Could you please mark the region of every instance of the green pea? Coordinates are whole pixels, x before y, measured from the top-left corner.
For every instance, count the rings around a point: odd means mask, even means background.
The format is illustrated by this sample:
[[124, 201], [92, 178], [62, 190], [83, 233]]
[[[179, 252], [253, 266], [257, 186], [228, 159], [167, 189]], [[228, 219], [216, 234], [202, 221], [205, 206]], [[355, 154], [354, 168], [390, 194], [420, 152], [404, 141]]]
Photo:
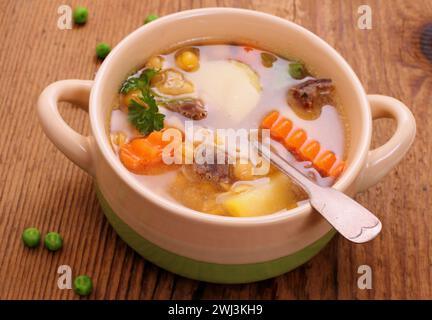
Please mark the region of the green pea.
[[37, 228], [32, 227], [25, 229], [22, 234], [22, 239], [26, 247], [32, 248], [37, 247], [40, 243], [41, 238], [41, 234], [39, 230]]
[[306, 77], [308, 73], [306, 69], [302, 63], [298, 62], [294, 62], [289, 65], [289, 73], [291, 77], [298, 80], [302, 79]]
[[145, 24], [149, 23], [159, 18], [159, 16], [155, 14], [150, 14], [145, 18], [144, 23]]
[[101, 59], [105, 59], [105, 57], [109, 54], [111, 50], [110, 46], [106, 43], [102, 43], [104, 42], [100, 43], [96, 46], [96, 55]]
[[73, 16], [74, 22], [77, 24], [84, 24], [87, 22], [88, 14], [88, 9], [85, 7], [84, 7], [81, 6], [74, 9]]
[[75, 293], [81, 296], [86, 296], [90, 294], [92, 292], [93, 288], [93, 284], [92, 280], [89, 276], [85, 275], [81, 275], [77, 277], [74, 280], [73, 286]]
[[57, 251], [62, 248], [63, 244], [63, 240], [61, 236], [56, 232], [50, 232], [45, 236], [44, 243], [46, 248], [51, 251]]

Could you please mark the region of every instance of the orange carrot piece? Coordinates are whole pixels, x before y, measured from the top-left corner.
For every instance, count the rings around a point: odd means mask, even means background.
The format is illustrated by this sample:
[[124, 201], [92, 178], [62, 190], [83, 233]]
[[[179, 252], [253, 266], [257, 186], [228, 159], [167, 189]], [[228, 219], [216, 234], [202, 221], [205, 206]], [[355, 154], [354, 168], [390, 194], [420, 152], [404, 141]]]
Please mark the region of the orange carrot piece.
[[281, 140], [286, 138], [291, 130], [293, 125], [291, 121], [285, 118], [280, 121], [279, 121], [275, 124], [273, 126], [270, 130], [271, 136], [276, 139], [280, 139]]
[[318, 154], [320, 150], [320, 143], [317, 141], [313, 140], [305, 145], [304, 147], [300, 149], [300, 156], [301, 156], [303, 160], [312, 161], [313, 161]]
[[288, 119], [280, 115], [278, 111], [273, 111], [265, 117], [261, 124], [261, 128], [270, 129], [271, 138], [282, 141], [285, 146], [297, 159], [305, 161], [311, 161], [316, 169], [324, 176], [330, 176], [337, 177], [343, 172], [345, 165], [343, 161], [341, 161], [334, 166], [337, 160], [336, 155], [330, 151], [325, 151], [318, 157], [321, 147], [318, 141], [313, 140], [305, 144], [307, 137], [306, 131], [300, 128], [291, 133], [294, 124]]
[[172, 138], [169, 140], [165, 141], [162, 139], [165, 130], [163, 129], [159, 131], [154, 131], [147, 136], [146, 139], [153, 145], [162, 148], [168, 145], [172, 140]]
[[142, 167], [140, 160], [139, 156], [138, 158], [130, 149], [132, 149], [123, 145], [120, 150], [119, 156], [121, 161], [126, 168], [130, 171], [135, 172], [133, 173], [138, 173], [140, 168]]
[[319, 172], [324, 174], [325, 176], [329, 176], [330, 174], [330, 170], [336, 161], [336, 157], [334, 153], [331, 151], [325, 151], [314, 163], [315, 166]]
[[344, 171], [345, 167], [345, 163], [344, 161], [340, 161], [331, 171], [330, 174], [331, 176], [336, 178]]
[[265, 129], [271, 129], [272, 127], [278, 119], [279, 117], [279, 112], [275, 111], [274, 111], [265, 117], [261, 124], [261, 127]]
[[133, 172], [138, 173], [143, 172], [147, 166], [161, 162], [162, 158], [160, 148], [159, 148], [148, 141], [147, 138], [137, 138], [126, 144], [122, 145], [120, 149], [119, 156], [121, 161], [127, 169]]
[[141, 158], [145, 158], [149, 160], [150, 162], [155, 159], [159, 156], [160, 152], [159, 148], [153, 144], [147, 139], [149, 138], [139, 138], [131, 141], [132, 150]]
[[[167, 128], [165, 128], [159, 131], [154, 131], [147, 136], [146, 139], [148, 141], [153, 145], [158, 148], [162, 150], [164, 148], [169, 144], [174, 141], [174, 137], [172, 136], [167, 140], [163, 140], [163, 136], [166, 131]], [[182, 136], [182, 132], [178, 129], [174, 128], [168, 128], [171, 130], [175, 130], [180, 134], [178, 135]]]
[[302, 129], [298, 129], [295, 131], [290, 135], [284, 139], [284, 144], [290, 151], [294, 151], [298, 152], [298, 151], [302, 145], [303, 145], [307, 138], [307, 133]]

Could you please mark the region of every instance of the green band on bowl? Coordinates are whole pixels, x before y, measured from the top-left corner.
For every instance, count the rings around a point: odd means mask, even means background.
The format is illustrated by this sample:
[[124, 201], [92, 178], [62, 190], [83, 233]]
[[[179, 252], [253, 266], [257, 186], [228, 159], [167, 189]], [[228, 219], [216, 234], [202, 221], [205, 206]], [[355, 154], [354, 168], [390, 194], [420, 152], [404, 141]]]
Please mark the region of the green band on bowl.
[[253, 282], [263, 280], [277, 276], [292, 270], [308, 261], [315, 255], [329, 242], [336, 232], [333, 229], [323, 237], [317, 241], [303, 249], [293, 254], [278, 259], [265, 262], [246, 264], [218, 264], [199, 261], [184, 257], [168, 251], [161, 248], [143, 238], [131, 228], [115, 214], [98, 188], [96, 186], [96, 192], [102, 208], [109, 222], [123, 240], [139, 254], [159, 267], [188, 278], [215, 283], [220, 283], [233, 284]]

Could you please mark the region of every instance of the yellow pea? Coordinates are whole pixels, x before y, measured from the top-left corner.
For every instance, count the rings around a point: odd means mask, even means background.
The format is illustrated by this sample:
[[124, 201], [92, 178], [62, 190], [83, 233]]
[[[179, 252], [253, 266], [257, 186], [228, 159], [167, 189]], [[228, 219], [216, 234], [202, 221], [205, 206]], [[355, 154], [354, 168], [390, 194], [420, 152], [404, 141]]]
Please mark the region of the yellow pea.
[[198, 57], [199, 51], [194, 48], [193, 48], [181, 51], [176, 54], [176, 63], [178, 67], [185, 71], [192, 72], [192, 71], [196, 71], [199, 67], [199, 55]]
[[147, 62], [145, 65], [146, 68], [150, 68], [158, 70], [161, 70], [163, 66], [163, 61], [164, 61], [163, 57], [159, 56], [152, 56]]

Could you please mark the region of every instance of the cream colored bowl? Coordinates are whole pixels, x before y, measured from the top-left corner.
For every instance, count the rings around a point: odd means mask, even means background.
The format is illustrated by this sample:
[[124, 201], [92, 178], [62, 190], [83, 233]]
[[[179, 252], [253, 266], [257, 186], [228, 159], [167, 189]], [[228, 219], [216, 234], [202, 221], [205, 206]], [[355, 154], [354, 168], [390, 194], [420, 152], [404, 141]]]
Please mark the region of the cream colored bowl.
[[[245, 41], [277, 53], [302, 60], [323, 76], [334, 80], [351, 129], [347, 169], [333, 187], [352, 195], [376, 183], [398, 163], [408, 150], [415, 136], [415, 120], [407, 107], [393, 98], [377, 95], [367, 95], [355, 74], [347, 63], [336, 51], [320, 38], [296, 24], [274, 16], [253, 11], [229, 8], [208, 8], [181, 12], [167, 16], [139, 28], [119, 43], [102, 64], [94, 81], [66, 80], [53, 83], [42, 92], [38, 102], [38, 112], [41, 123], [47, 135], [66, 156], [94, 177], [101, 204], [108, 219], [122, 238], [145, 258], [170, 271], [192, 278], [214, 282], [233, 283], [248, 282], [269, 278], [288, 271], [307, 261], [325, 245], [334, 234], [332, 227], [306, 204], [295, 209], [261, 217], [239, 218], [209, 215], [197, 212], [170, 201], [138, 183], [121, 164], [110, 146], [106, 125], [113, 99], [128, 72], [142, 65], [146, 58], [181, 42], [199, 39], [214, 39], [230, 41]], [[79, 104], [89, 111], [92, 134], [86, 137], [77, 133], [66, 124], [59, 114], [57, 107], [59, 101], [67, 101]], [[370, 150], [373, 119], [383, 117], [394, 118], [398, 127], [390, 140], [377, 149]]]

